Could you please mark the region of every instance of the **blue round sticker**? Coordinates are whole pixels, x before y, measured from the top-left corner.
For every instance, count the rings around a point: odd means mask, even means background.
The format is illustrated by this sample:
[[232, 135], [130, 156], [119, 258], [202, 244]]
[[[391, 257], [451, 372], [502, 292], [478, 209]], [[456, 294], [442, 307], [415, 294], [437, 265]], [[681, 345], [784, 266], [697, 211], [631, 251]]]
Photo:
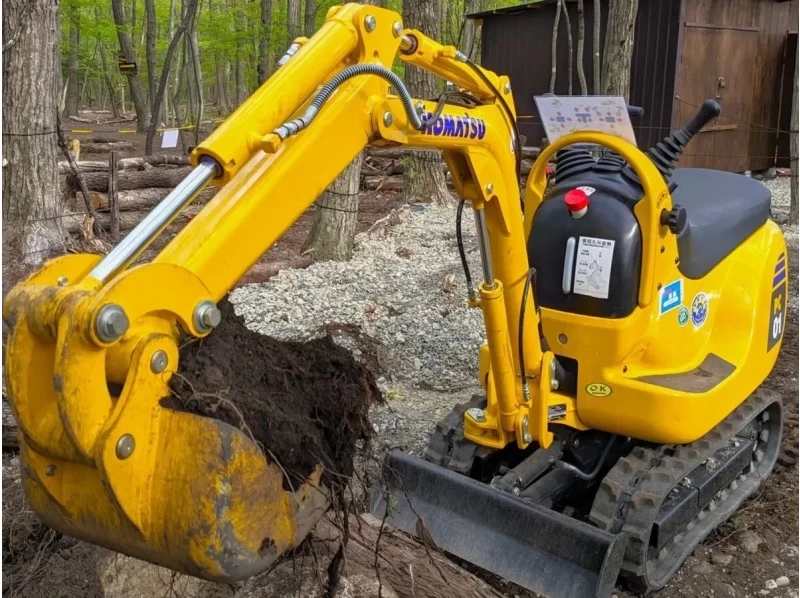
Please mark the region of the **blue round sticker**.
[[691, 318], [695, 327], [701, 327], [706, 320], [708, 312], [709, 303], [706, 294], [701, 292], [696, 295], [693, 300], [691, 306]]
[[689, 311], [687, 307], [683, 306], [682, 305], [678, 313], [678, 322], [679, 326], [683, 327], [688, 323], [689, 317]]

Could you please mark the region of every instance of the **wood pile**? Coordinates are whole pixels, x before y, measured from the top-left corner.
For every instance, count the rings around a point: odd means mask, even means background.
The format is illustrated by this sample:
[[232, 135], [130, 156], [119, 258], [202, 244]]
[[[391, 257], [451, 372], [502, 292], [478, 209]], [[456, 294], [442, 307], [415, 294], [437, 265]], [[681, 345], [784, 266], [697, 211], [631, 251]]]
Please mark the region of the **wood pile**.
[[[177, 185], [191, 170], [188, 156], [164, 155], [115, 159], [114, 177], [111, 177], [110, 160], [78, 160], [76, 165], [88, 194], [88, 202], [84, 199], [79, 178], [66, 161], [59, 162], [59, 172], [63, 177], [63, 186], [67, 211], [76, 213], [64, 219], [66, 231], [81, 234], [88, 203], [95, 212], [96, 220], [105, 231], [112, 231], [112, 214], [119, 213], [116, 222], [120, 234], [130, 230]], [[361, 175], [362, 189], [373, 191], [402, 191], [404, 184], [403, 176], [406, 167], [404, 160], [409, 150], [398, 148], [382, 148], [370, 147], [363, 162]], [[525, 147], [522, 152], [521, 181], [523, 186], [540, 148]], [[213, 197], [218, 188], [210, 187], [202, 192], [195, 201], [196, 206], [203, 205]], [[96, 139], [81, 144], [81, 151], [87, 151], [87, 144], [109, 144], [124, 143]], [[109, 186], [113, 179], [116, 189], [109, 195]], [[442, 168], [446, 172], [447, 166], [442, 161]]]

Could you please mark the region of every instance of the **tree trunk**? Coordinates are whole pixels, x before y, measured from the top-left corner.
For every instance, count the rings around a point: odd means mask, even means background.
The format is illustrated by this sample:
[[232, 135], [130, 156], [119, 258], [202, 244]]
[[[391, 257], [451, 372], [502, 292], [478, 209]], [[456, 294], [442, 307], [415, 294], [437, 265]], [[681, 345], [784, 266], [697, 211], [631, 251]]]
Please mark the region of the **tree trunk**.
[[314, 34], [316, 27], [316, 20], [317, 0], [305, 0], [305, 5], [304, 26], [305, 36], [310, 38]]
[[314, 221], [304, 248], [311, 250], [315, 260], [332, 260], [345, 261], [351, 259], [357, 225], [358, 197], [363, 151], [355, 159], [334, 181], [324, 193], [317, 200]]
[[2, 40], [3, 44], [3, 157], [5, 165], [2, 169], [3, 183], [3, 227], [9, 240], [17, 242], [25, 264], [39, 264], [57, 250], [63, 250], [64, 234], [59, 217], [61, 211], [57, 169], [57, 108], [59, 93], [58, 66], [60, 62], [58, 2], [51, 0], [3, 0]]
[[[146, 132], [149, 121], [149, 107], [144, 95], [138, 73], [126, 75], [131, 97], [137, 117], [137, 132]], [[111, 0], [113, 17], [116, 25], [117, 33], [122, 57], [129, 62], [136, 62], [136, 58], [127, 29], [127, 24], [124, 12], [122, 0]]]
[[799, 62], [796, 61], [794, 77], [794, 82], [792, 106], [792, 114], [790, 128], [790, 141], [791, 193], [790, 204], [789, 225], [797, 224], [799, 215], [798, 206], [798, 66]]
[[236, 34], [235, 57], [235, 91], [236, 103], [234, 109], [242, 104], [246, 99], [244, 63], [245, 59], [245, 53], [242, 40], [245, 34], [245, 28], [244, 17], [241, 12], [235, 8], [233, 2], [231, 2], [230, 8], [236, 10], [234, 20]]
[[[157, 34], [156, 25], [155, 0], [145, 0], [146, 26], [146, 55], [148, 82], [148, 99], [152, 111], [156, 90], [156, 38]], [[158, 121], [158, 112], [155, 112], [155, 120]]]
[[67, 89], [63, 113], [65, 117], [77, 115], [79, 110], [79, 57], [80, 35], [80, 16], [78, 7], [74, 6], [68, 10], [69, 24], [69, 43], [68, 66], [68, 76]]
[[[162, 114], [164, 123], [168, 123], [170, 118], [170, 88], [169, 77], [167, 80], [163, 101], [163, 107]], [[175, 0], [170, 0], [168, 20], [168, 39], [172, 40], [174, 27], [174, 6]], [[160, 118], [156, 120], [163, 120]]]
[[557, 48], [558, 32], [562, 7], [561, 0], [557, 0], [556, 5], [556, 12], [553, 25], [551, 47], [551, 74], [549, 92], [551, 93], [555, 93], [555, 87], [557, 71]]
[[[441, 157], [439, 153], [421, 152], [411, 152], [408, 158], [407, 168], [404, 177], [404, 196], [407, 201], [431, 201], [438, 204], [452, 203], [454, 199], [447, 188], [441, 165]], [[437, 40], [440, 34], [440, 0], [405, 0], [403, 7], [403, 21], [405, 27], [419, 30], [426, 35]], [[405, 83], [412, 96], [418, 98], [435, 98], [439, 92], [436, 78], [432, 74], [407, 64], [405, 70]]]
[[465, 14], [462, 20], [462, 30], [459, 48], [468, 58], [472, 59], [477, 48], [477, 24], [475, 20], [466, 18], [466, 15], [473, 13], [479, 10], [480, 4], [479, 0], [466, 0], [465, 7]]
[[287, 48], [292, 42], [292, 41], [301, 35], [301, 0], [287, 0], [287, 27], [288, 39]]
[[627, 102], [629, 97], [631, 61], [634, 38], [636, 17], [638, 9], [638, 0], [609, 0], [608, 20], [604, 48], [602, 78], [602, 95], [623, 96]]
[[258, 72], [259, 84], [267, 80], [271, 72], [270, 43], [270, 31], [272, 16], [272, 0], [261, 0], [260, 5], [261, 10], [260, 15], [260, 33], [259, 56]]
[[225, 86], [225, 70], [224, 63], [221, 61], [219, 53], [215, 57], [215, 98], [218, 110], [221, 116], [227, 115], [230, 110], [228, 105]]
[[585, 96], [588, 95], [588, 90], [584, 67], [585, 26], [584, 5], [584, 0], [577, 0], [578, 28], [577, 55], [577, 59], [576, 63], [581, 91], [581, 95]]
[[573, 79], [572, 75], [573, 69], [573, 43], [571, 27], [571, 23], [569, 15], [568, 8], [566, 4], [566, 0], [561, 0], [566, 29], [568, 49], [568, 67], [567, 71], [568, 87], [568, 95], [573, 95]]
[[[392, 529], [387, 525], [381, 526], [381, 520], [366, 514], [348, 517], [349, 540], [344, 547], [343, 572], [345, 576], [362, 576], [370, 580], [375, 580], [371, 593], [367, 589], [363, 595], [378, 596], [380, 586], [383, 596], [426, 597], [502, 598], [503, 594], [465, 569], [455, 564], [434, 548], [403, 532]], [[309, 538], [324, 567], [339, 546], [342, 536], [342, 525], [332, 523], [329, 518], [322, 518]], [[290, 564], [286, 573], [297, 577]], [[312, 571], [307, 577], [317, 577]]]
[[[163, 68], [155, 98], [153, 110], [156, 115], [160, 113], [161, 105], [167, 86], [171, 64], [179, 42], [194, 16], [197, 0], [189, 0], [189, 4], [187, 8], [186, 13], [168, 47]], [[147, 133], [145, 150], [148, 155], [152, 153], [152, 147], [156, 126], [156, 118], [152, 118]]]
[[601, 87], [601, 59], [600, 40], [602, 12], [600, 0], [594, 0], [593, 9], [593, 15], [594, 19], [593, 24], [593, 86], [592, 90], [594, 95], [599, 95]]
[[204, 116], [204, 101], [202, 72], [199, 53], [199, 46], [197, 37], [196, 22], [199, 15], [199, 9], [189, 23], [188, 39], [193, 67], [193, 72], [196, 94], [196, 99], [197, 113], [194, 132], [194, 142], [195, 146], [199, 144], [199, 135], [200, 125]]
[[119, 102], [116, 93], [117, 92], [108, 69], [108, 62], [105, 48], [102, 42], [98, 40], [98, 48], [101, 59], [101, 65], [103, 73], [103, 79], [108, 93], [111, 110], [114, 118], [118, 118], [121, 114]]

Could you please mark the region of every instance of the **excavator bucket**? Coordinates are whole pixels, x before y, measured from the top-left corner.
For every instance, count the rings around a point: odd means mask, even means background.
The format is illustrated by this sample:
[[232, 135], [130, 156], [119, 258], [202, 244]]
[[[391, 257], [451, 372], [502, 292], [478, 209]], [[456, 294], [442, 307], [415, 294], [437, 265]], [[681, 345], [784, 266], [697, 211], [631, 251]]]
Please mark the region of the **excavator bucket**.
[[626, 544], [626, 537], [606, 532], [552, 510], [522, 500], [465, 476], [399, 451], [392, 451], [384, 462], [384, 485], [373, 494], [371, 509], [375, 517], [385, 518], [386, 523], [512, 582], [550, 598], [583, 598], [606, 597], [611, 594], [621, 566]]

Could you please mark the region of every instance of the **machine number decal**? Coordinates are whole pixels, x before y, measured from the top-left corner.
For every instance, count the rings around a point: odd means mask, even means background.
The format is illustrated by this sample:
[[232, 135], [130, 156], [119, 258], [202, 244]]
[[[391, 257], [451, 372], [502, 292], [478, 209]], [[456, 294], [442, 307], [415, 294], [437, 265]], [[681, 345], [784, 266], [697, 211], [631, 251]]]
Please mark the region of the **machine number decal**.
[[683, 279], [679, 279], [662, 287], [661, 291], [659, 304], [660, 304], [659, 314], [662, 315], [680, 306], [683, 301]]
[[548, 406], [548, 421], [551, 421], [563, 419], [566, 417], [566, 404], [557, 404]]
[[786, 273], [785, 254], [781, 252], [776, 265], [773, 280], [773, 287], [770, 304], [770, 312], [767, 350], [770, 350], [781, 340], [785, 322], [786, 284]]
[[604, 383], [591, 383], [586, 386], [586, 392], [590, 395], [596, 397], [606, 397], [612, 394], [612, 388]]
[[691, 316], [692, 322], [695, 328], [699, 328], [703, 326], [707, 318], [709, 307], [709, 301], [707, 295], [701, 292], [695, 295], [691, 305]]
[[579, 240], [573, 289], [574, 293], [606, 300], [609, 294], [610, 278], [615, 244], [614, 240], [580, 236]]

